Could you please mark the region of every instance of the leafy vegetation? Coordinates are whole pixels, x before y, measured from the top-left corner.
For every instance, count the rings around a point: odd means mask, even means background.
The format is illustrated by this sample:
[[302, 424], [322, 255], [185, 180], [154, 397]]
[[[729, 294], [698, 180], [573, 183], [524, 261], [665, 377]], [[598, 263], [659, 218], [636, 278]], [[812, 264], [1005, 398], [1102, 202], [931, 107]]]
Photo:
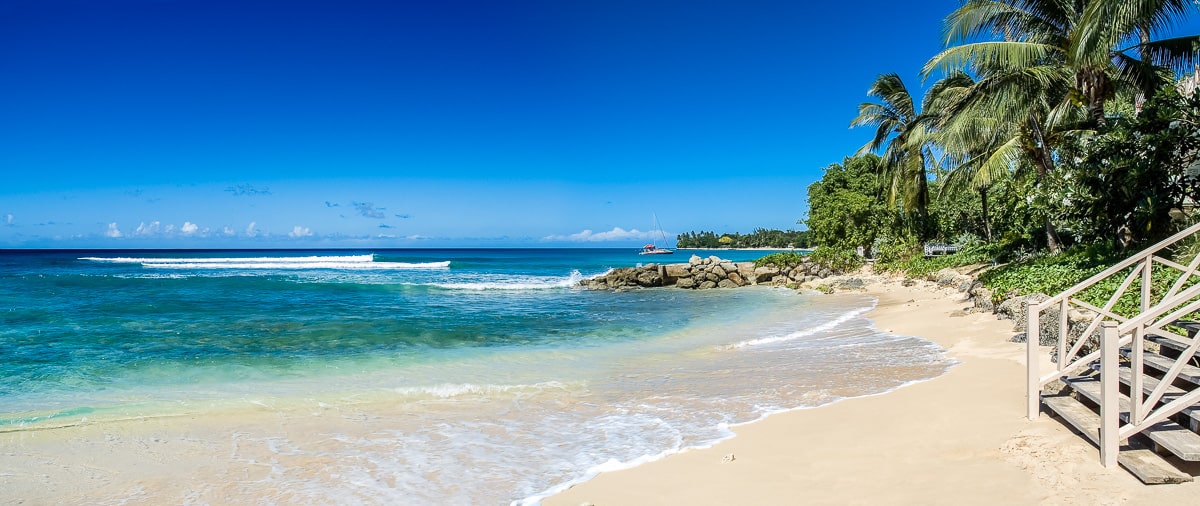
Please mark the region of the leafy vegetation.
[[904, 272], [913, 277], [920, 277], [943, 269], [993, 263], [995, 255], [995, 248], [986, 244], [966, 248], [954, 254], [934, 257], [925, 257], [921, 255], [910, 255], [904, 258], [896, 258], [890, 261], [876, 261], [876, 268], [885, 271]]
[[857, 254], [855, 250], [825, 246], [819, 246], [810, 254], [813, 262], [819, 266], [826, 267], [836, 272], [846, 272], [854, 270], [863, 265], [863, 258]]
[[[808, 188], [809, 214], [804, 221], [818, 252], [831, 261], [849, 260], [847, 253], [860, 248], [882, 268], [918, 274], [975, 263], [1007, 263], [985, 275], [982, 281], [999, 296], [1011, 291], [1057, 293], [1194, 221], [1186, 200], [1200, 201], [1200, 94], [1194, 94], [1198, 76], [1185, 74], [1197, 63], [1198, 35], [1162, 39], [1165, 29], [1198, 12], [1196, 4], [1182, 0], [1147, 2], [1140, 0], [969, 0], [948, 14], [944, 22], [946, 48], [931, 58], [921, 71], [933, 83], [923, 96], [913, 96], [896, 73], [882, 73], [872, 85], [850, 126], [871, 127], [873, 133], [859, 152], [825, 168], [823, 177]], [[960, 254], [924, 259], [921, 246], [934, 241], [961, 245]], [[1099, 298], [1103, 289], [1115, 290], [1116, 276], [1083, 296]], [[1167, 291], [1156, 274], [1154, 293]], [[1194, 254], [1200, 242], [1181, 249]]]
[[806, 255], [798, 252], [789, 251], [785, 252], [778, 252], [767, 255], [758, 259], [754, 263], [755, 267], [759, 267], [770, 264], [773, 264], [777, 266], [789, 268], [801, 264]]
[[711, 231], [689, 232], [678, 235], [676, 248], [771, 248], [784, 249], [809, 247], [810, 231], [790, 231], [772, 230], [759, 228], [749, 234], [731, 233], [717, 234]]

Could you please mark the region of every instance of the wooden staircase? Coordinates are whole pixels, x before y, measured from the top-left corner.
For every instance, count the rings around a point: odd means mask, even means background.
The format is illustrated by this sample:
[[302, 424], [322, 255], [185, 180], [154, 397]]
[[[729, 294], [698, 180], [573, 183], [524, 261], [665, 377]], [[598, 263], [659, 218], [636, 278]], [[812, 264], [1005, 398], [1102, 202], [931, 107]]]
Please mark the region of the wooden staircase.
[[[1198, 224], [1041, 303], [1029, 303], [1027, 345], [1029, 418], [1035, 420], [1044, 406], [1100, 448], [1101, 461], [1106, 467], [1121, 465], [1147, 484], [1191, 482], [1200, 467], [1200, 450], [1200, 322], [1193, 321], [1200, 309], [1200, 254], [1184, 266], [1158, 254], [1200, 231]], [[1044, 375], [1038, 370], [1041, 359], [1040, 333], [1047, 331], [1041, 324], [1043, 313], [1057, 308], [1057, 341], [1054, 352], [1054, 370]], [[1082, 332], [1072, 333], [1068, 315], [1072, 309], [1088, 312], [1095, 316]], [[1111, 278], [1122, 280], [1118, 288], [1101, 305], [1095, 286]], [[1136, 297], [1138, 312], [1134, 315], [1113, 310], [1123, 298], [1128, 303]], [[1100, 349], [1084, 353], [1098, 341]]]

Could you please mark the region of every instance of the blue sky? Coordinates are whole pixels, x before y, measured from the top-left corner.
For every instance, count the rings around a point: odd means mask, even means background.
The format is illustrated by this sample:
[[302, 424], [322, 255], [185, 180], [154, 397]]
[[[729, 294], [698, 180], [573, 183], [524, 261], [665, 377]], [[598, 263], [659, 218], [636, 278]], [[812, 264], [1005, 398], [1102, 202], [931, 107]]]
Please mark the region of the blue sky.
[[908, 2], [451, 0], [434, 2], [399, 1], [7, 0], [0, 5], [0, 95], [4, 111], [0, 124], [0, 247], [100, 247], [109, 248], [558, 246], [621, 247], [645, 243], [656, 213], [668, 235], [697, 229], [748, 232], [757, 227], [791, 229], [806, 214], [805, 188], [819, 177], [823, 167], [853, 153], [872, 133], [847, 126], [876, 75], [895, 70], [916, 90], [920, 66], [941, 48], [940, 21], [959, 1]]

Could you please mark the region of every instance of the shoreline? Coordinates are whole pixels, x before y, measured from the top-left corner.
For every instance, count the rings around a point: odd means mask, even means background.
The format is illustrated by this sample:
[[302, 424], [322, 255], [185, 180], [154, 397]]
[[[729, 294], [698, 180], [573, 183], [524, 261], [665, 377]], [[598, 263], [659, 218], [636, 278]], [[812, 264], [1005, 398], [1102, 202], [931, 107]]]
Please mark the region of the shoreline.
[[782, 248], [760, 247], [756, 247], [754, 248], [675, 248], [676, 251], [797, 251], [810, 252], [814, 250], [811, 248]]
[[813, 504], [1111, 504], [1193, 500], [1200, 492], [1200, 482], [1147, 487], [1122, 468], [1106, 469], [1100, 465], [1098, 450], [1058, 421], [1043, 413], [1035, 422], [1024, 415], [1024, 343], [1011, 343], [1013, 323], [988, 313], [960, 312], [968, 303], [962, 293], [923, 281], [906, 288], [896, 279], [874, 279], [865, 290], [879, 302], [866, 315], [880, 331], [920, 337], [938, 344], [955, 363], [944, 374], [879, 394], [850, 398], [813, 408], [790, 410], [731, 428], [736, 435], [707, 448], [686, 450], [625, 470], [606, 472], [544, 500], [545, 505], [680, 504], [698, 505], [800, 503]]

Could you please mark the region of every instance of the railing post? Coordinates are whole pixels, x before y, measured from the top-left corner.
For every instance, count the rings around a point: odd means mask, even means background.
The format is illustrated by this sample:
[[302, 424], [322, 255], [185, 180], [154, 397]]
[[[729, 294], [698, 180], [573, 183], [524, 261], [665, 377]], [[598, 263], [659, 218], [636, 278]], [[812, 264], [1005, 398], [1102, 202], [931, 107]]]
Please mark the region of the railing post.
[[[1130, 424], [1140, 424], [1144, 418], [1144, 410], [1143, 401], [1145, 393], [1143, 387], [1143, 377], [1144, 325], [1139, 325], [1133, 329], [1131, 348], [1130, 365], [1131, 380], [1130, 385]], [[1140, 309], [1141, 314], [1147, 312], [1151, 305], [1152, 271], [1153, 255], [1148, 255], [1141, 272]]]
[[1064, 368], [1068, 361], [1066, 355], [1069, 330], [1069, 297], [1064, 297], [1060, 302], [1059, 309], [1058, 341], [1057, 352], [1057, 362], [1059, 369]]
[[1101, 335], [1101, 361], [1100, 380], [1101, 384], [1100, 413], [1101, 418], [1100, 433], [1100, 451], [1102, 464], [1108, 468], [1116, 466], [1119, 447], [1118, 430], [1119, 421], [1118, 378], [1118, 323], [1110, 320], [1103, 322], [1103, 327]]
[[1130, 360], [1130, 372], [1131, 376], [1130, 387], [1130, 424], [1140, 424], [1144, 419], [1146, 408], [1143, 404], [1145, 395], [1143, 379], [1144, 325], [1138, 325], [1133, 329]]
[[1035, 302], [1027, 301], [1027, 395], [1027, 415], [1030, 420], [1036, 420], [1040, 412], [1040, 398], [1041, 390], [1038, 351], [1040, 338], [1040, 329], [1039, 318], [1040, 304]]
[[1144, 266], [1142, 270], [1141, 283], [1141, 297], [1140, 312], [1144, 313], [1149, 310], [1151, 303], [1150, 299], [1152, 284], [1152, 274], [1153, 254], [1146, 258]]

